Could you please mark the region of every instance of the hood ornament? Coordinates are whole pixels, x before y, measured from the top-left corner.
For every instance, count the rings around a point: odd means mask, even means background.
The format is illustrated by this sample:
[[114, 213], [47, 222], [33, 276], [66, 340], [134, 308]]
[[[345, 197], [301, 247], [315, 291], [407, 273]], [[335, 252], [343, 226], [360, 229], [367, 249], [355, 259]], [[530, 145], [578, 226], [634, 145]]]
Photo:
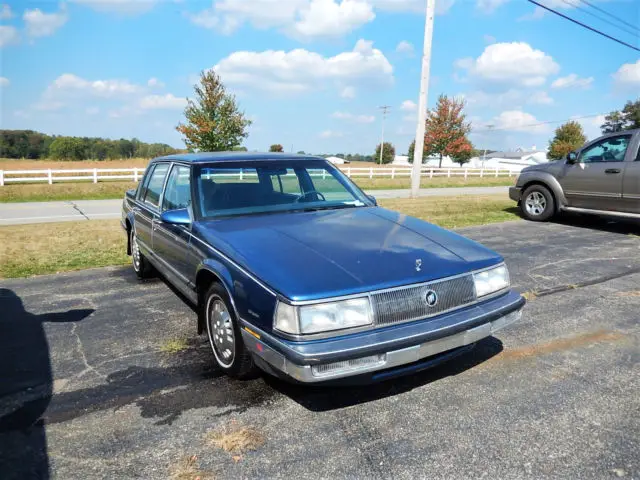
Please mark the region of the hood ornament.
[[422, 260], [420, 259], [416, 259], [415, 264], [415, 268], [417, 272], [420, 272], [421, 270], [422, 264]]

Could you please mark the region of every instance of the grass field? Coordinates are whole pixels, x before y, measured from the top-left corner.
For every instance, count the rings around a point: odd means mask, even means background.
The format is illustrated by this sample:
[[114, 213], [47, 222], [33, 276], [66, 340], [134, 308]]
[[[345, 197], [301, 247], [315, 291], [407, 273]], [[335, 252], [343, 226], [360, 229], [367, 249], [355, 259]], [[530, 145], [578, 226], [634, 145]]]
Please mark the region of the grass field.
[[[100, 182], [96, 184], [85, 182], [41, 184], [6, 185], [0, 188], [0, 203], [73, 200], [92, 200], [122, 198], [127, 189], [136, 188], [137, 184], [133, 182]], [[514, 178], [498, 178], [490, 177], [488, 178], [446, 178], [422, 179], [421, 188], [479, 186], [506, 186], [514, 184]], [[410, 187], [410, 180], [406, 178], [401, 179], [379, 178], [354, 178], [353, 180], [362, 188], [367, 190], [386, 189], [405, 189]]]
[[[0, 278], [21, 277], [112, 265], [121, 265], [129, 262], [126, 252], [126, 239], [118, 220], [94, 220], [73, 222], [7, 226], [0, 227]], [[491, 196], [431, 197], [416, 199], [404, 199], [380, 200], [382, 206], [429, 221], [447, 228], [455, 228], [518, 219], [517, 214], [512, 202], [502, 196]]]

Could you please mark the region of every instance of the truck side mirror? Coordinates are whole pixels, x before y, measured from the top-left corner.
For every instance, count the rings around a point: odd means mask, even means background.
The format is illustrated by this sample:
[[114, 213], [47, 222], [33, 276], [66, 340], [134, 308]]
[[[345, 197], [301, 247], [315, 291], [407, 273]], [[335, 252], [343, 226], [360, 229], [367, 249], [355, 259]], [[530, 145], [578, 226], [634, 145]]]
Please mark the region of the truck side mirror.
[[576, 152], [574, 151], [570, 152], [569, 152], [567, 156], [567, 163], [570, 164], [574, 164], [577, 162], [578, 156]]

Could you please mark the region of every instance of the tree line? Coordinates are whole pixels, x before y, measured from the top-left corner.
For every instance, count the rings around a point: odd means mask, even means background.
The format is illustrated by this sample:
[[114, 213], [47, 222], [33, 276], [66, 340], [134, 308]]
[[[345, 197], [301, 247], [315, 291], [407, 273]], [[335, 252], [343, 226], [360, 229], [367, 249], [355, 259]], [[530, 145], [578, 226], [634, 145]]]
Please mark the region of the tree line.
[[52, 136], [29, 130], [0, 130], [0, 158], [50, 159], [63, 160], [107, 160], [138, 157], [149, 158], [176, 153], [180, 151], [166, 144], [158, 143], [145, 143], [135, 138], [114, 140], [101, 138], [56, 136]]

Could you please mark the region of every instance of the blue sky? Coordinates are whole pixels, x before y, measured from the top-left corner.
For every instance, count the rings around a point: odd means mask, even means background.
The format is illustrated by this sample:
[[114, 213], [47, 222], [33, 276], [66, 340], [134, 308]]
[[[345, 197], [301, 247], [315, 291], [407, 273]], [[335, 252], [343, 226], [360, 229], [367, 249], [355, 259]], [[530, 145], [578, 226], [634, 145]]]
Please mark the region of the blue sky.
[[[399, 154], [405, 152], [415, 133], [426, 0], [113, 0], [35, 1], [0, 2], [0, 128], [37, 130], [52, 134], [131, 138], [184, 146], [174, 127], [183, 118], [182, 109], [201, 70], [215, 68], [253, 122], [246, 147], [265, 151], [271, 143], [281, 143], [288, 149], [319, 153], [371, 153], [380, 138], [382, 120], [378, 105], [392, 106], [385, 125], [385, 138], [395, 144]], [[545, 147], [557, 124], [530, 126], [537, 123], [607, 113], [640, 96], [640, 54], [538, 9], [524, 0], [437, 0], [429, 101], [432, 106], [440, 93], [465, 97], [467, 114], [473, 125], [472, 142], [481, 148]], [[543, 3], [638, 46], [638, 31], [619, 23], [611, 25], [587, 13], [616, 22], [577, 0], [539, 0]], [[640, 29], [640, 1], [634, 0], [590, 1]], [[597, 136], [602, 116], [579, 119], [589, 137]]]

